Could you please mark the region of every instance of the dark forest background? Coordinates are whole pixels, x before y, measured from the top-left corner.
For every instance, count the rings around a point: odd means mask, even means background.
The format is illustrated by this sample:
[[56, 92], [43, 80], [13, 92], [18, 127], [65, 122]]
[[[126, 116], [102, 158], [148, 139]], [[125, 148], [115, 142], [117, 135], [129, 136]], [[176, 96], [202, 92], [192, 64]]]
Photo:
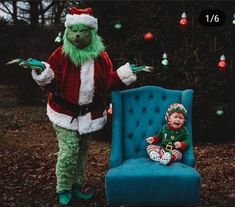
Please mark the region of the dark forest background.
[[[91, 6], [94, 10], [94, 16], [98, 18], [99, 26], [98, 32], [102, 37], [115, 69], [127, 62], [140, 65], [150, 65], [154, 67], [154, 73], [140, 73], [137, 82], [128, 88], [146, 85], [155, 85], [175, 89], [185, 89], [190, 88], [194, 90], [193, 114], [193, 130], [195, 142], [221, 142], [234, 139], [233, 132], [235, 125], [235, 46], [235, 26], [232, 22], [235, 5], [234, 1], [196, 1], [89, 1], [19, 1], [0, 1], [0, 10], [9, 14], [9, 18], [1, 17], [0, 22], [0, 93], [6, 94], [5, 89], [16, 98], [14, 103], [6, 101], [7, 95], [0, 95], [0, 108], [12, 104], [45, 105], [46, 96], [34, 82], [31, 77], [30, 71], [24, 70], [16, 66], [5, 66], [6, 62], [19, 57], [25, 59], [31, 57], [45, 61], [55, 48], [61, 45], [54, 40], [58, 33], [64, 30], [63, 20], [70, 6], [75, 4], [83, 8]], [[226, 13], [226, 21], [221, 27], [210, 27], [202, 26], [199, 22], [198, 16], [203, 9], [220, 9]], [[185, 29], [179, 28], [179, 22], [182, 12], [186, 12], [190, 24]], [[223, 53], [229, 66], [225, 72], [219, 71], [217, 65]], [[163, 53], [167, 53], [169, 62], [168, 67], [162, 67], [161, 62]], [[155, 38], [151, 41], [144, 40], [143, 35], [148, 32], [152, 32]], [[222, 116], [215, 113], [219, 109], [224, 110]], [[118, 22], [122, 25], [121, 30], [114, 27]], [[22, 2], [22, 5], [16, 4], [16, 2]], [[12, 8], [12, 10], [5, 9]]]

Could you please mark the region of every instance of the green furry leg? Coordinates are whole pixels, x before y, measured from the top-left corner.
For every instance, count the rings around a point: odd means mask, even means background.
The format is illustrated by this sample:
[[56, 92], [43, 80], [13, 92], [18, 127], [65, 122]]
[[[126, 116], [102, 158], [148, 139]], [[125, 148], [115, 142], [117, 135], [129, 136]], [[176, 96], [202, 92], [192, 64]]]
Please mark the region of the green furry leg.
[[80, 147], [78, 156], [78, 160], [76, 180], [75, 184], [77, 184], [81, 185], [82, 183], [85, 170], [85, 165], [87, 158], [89, 145], [91, 140], [91, 134], [86, 134], [88, 135], [79, 135], [81, 136], [80, 143]]
[[77, 183], [81, 184], [82, 179], [84, 174], [85, 162], [87, 155], [89, 143], [91, 135], [80, 135], [75, 131], [62, 128], [56, 125], [53, 125], [56, 133], [59, 144], [59, 150], [56, 168], [57, 185], [56, 188], [57, 193], [59, 193], [71, 190], [73, 185]]

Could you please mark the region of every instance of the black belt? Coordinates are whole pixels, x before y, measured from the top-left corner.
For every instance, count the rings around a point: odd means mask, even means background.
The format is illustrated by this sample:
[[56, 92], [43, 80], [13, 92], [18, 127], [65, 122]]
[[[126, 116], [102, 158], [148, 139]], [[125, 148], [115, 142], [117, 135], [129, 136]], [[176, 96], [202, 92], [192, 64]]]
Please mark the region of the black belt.
[[174, 148], [174, 146], [169, 144], [166, 144], [165, 147], [166, 150], [173, 150]]
[[54, 100], [63, 107], [68, 110], [76, 114], [75, 115], [73, 118], [73, 119], [77, 117], [78, 116], [82, 116], [88, 113], [89, 111], [90, 113], [91, 104], [80, 105], [74, 104], [59, 96], [55, 95], [53, 96], [53, 100]]

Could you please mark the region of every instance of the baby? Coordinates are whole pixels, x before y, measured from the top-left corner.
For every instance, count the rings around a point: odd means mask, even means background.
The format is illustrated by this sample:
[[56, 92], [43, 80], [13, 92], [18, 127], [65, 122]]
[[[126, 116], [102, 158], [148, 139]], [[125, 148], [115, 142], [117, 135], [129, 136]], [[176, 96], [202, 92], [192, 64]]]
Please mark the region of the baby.
[[[187, 115], [187, 111], [183, 105], [178, 103], [173, 103], [175, 104], [170, 105], [166, 113], [165, 118], [167, 122], [162, 128], [158, 134], [147, 138], [146, 140], [149, 144], [147, 148], [147, 152], [150, 158], [154, 161], [158, 161], [164, 165], [168, 165], [174, 162], [174, 161], [178, 161], [182, 159], [182, 152], [186, 149], [190, 142], [187, 128], [185, 126]], [[154, 145], [153, 143], [157, 143], [159, 145]]]

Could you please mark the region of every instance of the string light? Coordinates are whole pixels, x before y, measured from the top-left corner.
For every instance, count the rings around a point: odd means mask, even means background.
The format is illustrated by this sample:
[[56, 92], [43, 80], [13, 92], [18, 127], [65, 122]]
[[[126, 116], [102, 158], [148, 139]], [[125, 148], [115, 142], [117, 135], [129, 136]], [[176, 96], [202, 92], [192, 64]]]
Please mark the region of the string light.
[[227, 66], [226, 59], [224, 55], [221, 55], [220, 58], [220, 60], [218, 64], [218, 67], [221, 72], [225, 72], [227, 68]]
[[112, 106], [111, 102], [109, 106], [108, 113], [110, 115], [112, 115]]
[[55, 39], [56, 44], [57, 43], [61, 43], [62, 41], [62, 32], [59, 32], [56, 38]]
[[161, 62], [162, 65], [164, 66], [168, 66], [169, 63], [167, 58], [167, 54], [165, 52], [162, 57], [163, 59]]
[[187, 26], [188, 24], [187, 16], [185, 12], [184, 11], [181, 15], [181, 18], [179, 22], [180, 26], [183, 27]]
[[234, 24], [235, 26], [235, 12], [233, 15], [233, 19], [232, 24]]

